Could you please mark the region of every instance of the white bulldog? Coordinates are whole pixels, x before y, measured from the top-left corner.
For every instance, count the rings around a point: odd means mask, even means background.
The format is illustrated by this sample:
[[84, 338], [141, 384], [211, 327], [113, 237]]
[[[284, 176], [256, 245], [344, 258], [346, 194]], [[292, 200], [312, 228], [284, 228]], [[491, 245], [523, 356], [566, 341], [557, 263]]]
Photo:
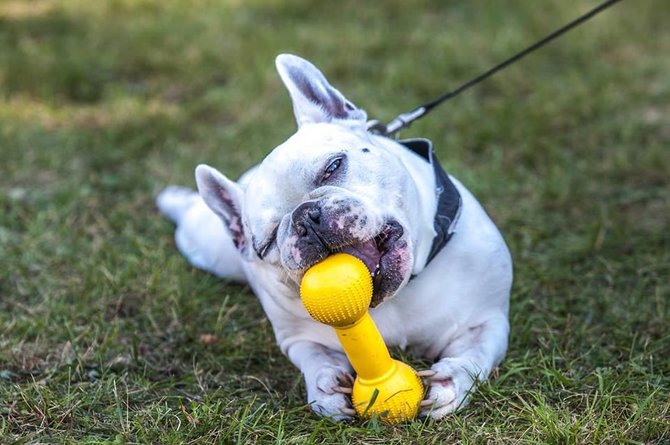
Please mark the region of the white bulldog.
[[486, 378], [504, 356], [509, 339], [508, 307], [512, 276], [512, 258], [500, 233], [472, 194], [457, 180], [445, 174], [433, 156], [429, 140], [398, 141], [366, 131], [366, 113], [349, 102], [312, 64], [294, 55], [278, 55], [276, 67], [290, 94], [298, 127], [297, 132], [235, 183], [211, 167], [200, 165], [195, 169], [199, 193], [182, 187], [168, 187], [156, 198], [159, 209], [176, 223], [176, 245], [193, 265], [225, 278], [248, 282], [261, 303], [273, 327], [279, 348], [304, 375], [308, 401], [318, 414], [344, 420], [354, 414], [349, 397], [353, 371], [332, 328], [312, 320], [301, 303], [298, 287], [305, 270], [334, 252], [347, 252], [363, 260], [373, 277], [374, 294], [370, 312], [387, 345], [405, 348], [434, 362], [431, 369], [420, 373], [430, 384], [421, 413], [439, 419], [463, 406], [476, 380]]

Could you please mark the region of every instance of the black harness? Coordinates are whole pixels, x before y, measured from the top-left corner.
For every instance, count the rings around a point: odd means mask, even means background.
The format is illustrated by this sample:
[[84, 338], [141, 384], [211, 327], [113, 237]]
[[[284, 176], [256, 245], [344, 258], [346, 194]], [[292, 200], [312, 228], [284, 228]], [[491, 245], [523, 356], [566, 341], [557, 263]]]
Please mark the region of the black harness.
[[434, 220], [434, 228], [436, 232], [426, 263], [426, 265], [435, 257], [451, 238], [455, 232], [454, 227], [460, 214], [462, 206], [462, 200], [460, 194], [448, 175], [444, 170], [435, 156], [431, 141], [427, 139], [418, 138], [397, 141], [414, 153], [420, 156], [432, 165], [435, 175], [435, 190], [437, 201], [437, 208]]

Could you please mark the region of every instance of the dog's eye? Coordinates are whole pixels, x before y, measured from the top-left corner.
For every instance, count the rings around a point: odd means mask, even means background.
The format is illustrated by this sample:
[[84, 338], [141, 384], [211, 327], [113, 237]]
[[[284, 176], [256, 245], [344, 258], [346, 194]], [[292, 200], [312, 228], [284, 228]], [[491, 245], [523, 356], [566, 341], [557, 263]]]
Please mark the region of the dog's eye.
[[254, 249], [259, 258], [262, 260], [266, 257], [270, 250], [276, 243], [277, 232], [278, 228], [276, 226], [271, 235], [264, 244], [259, 247], [254, 247]]
[[260, 259], [263, 260], [267, 254], [270, 248], [274, 242], [274, 240], [272, 240], [266, 244], [256, 251], [257, 254]]
[[335, 173], [340, 166], [342, 162], [342, 158], [336, 158], [327, 166], [322, 177], [322, 181], [325, 181], [331, 177], [333, 173]]

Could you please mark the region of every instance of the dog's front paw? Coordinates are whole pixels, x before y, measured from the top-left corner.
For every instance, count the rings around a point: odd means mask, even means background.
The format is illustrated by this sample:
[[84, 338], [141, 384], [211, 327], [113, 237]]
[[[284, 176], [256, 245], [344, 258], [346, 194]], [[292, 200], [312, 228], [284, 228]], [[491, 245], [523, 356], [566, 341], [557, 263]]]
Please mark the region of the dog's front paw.
[[430, 387], [427, 398], [422, 402], [421, 415], [430, 417], [436, 420], [456, 411], [467, 404], [469, 392], [474, 386], [476, 376], [472, 371], [472, 364], [468, 361], [458, 358], [443, 358], [432, 366], [430, 371], [424, 371], [419, 374], [428, 380]]
[[307, 389], [308, 401], [315, 412], [320, 415], [340, 421], [350, 419], [355, 415], [355, 411], [352, 407], [350, 397], [354, 379], [348, 370], [343, 369], [331, 366], [326, 366], [318, 369], [315, 375], [311, 378], [305, 375]]

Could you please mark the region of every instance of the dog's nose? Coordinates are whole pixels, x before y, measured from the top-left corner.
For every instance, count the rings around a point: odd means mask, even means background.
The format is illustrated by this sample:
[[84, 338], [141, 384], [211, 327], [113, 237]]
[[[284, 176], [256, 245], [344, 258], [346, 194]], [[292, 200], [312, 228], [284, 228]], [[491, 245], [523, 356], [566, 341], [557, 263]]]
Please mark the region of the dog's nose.
[[296, 223], [298, 224], [294, 224], [297, 235], [302, 238], [306, 236], [307, 236], [308, 232], [306, 225], [303, 223]]
[[312, 222], [316, 224], [320, 224], [321, 214], [321, 210], [320, 208], [315, 206], [316, 207], [311, 208], [307, 210], [307, 215]]
[[304, 202], [294, 210], [292, 214], [292, 222], [296, 232], [301, 238], [309, 235], [309, 228], [317, 231], [321, 223], [321, 210], [319, 204], [316, 202]]

